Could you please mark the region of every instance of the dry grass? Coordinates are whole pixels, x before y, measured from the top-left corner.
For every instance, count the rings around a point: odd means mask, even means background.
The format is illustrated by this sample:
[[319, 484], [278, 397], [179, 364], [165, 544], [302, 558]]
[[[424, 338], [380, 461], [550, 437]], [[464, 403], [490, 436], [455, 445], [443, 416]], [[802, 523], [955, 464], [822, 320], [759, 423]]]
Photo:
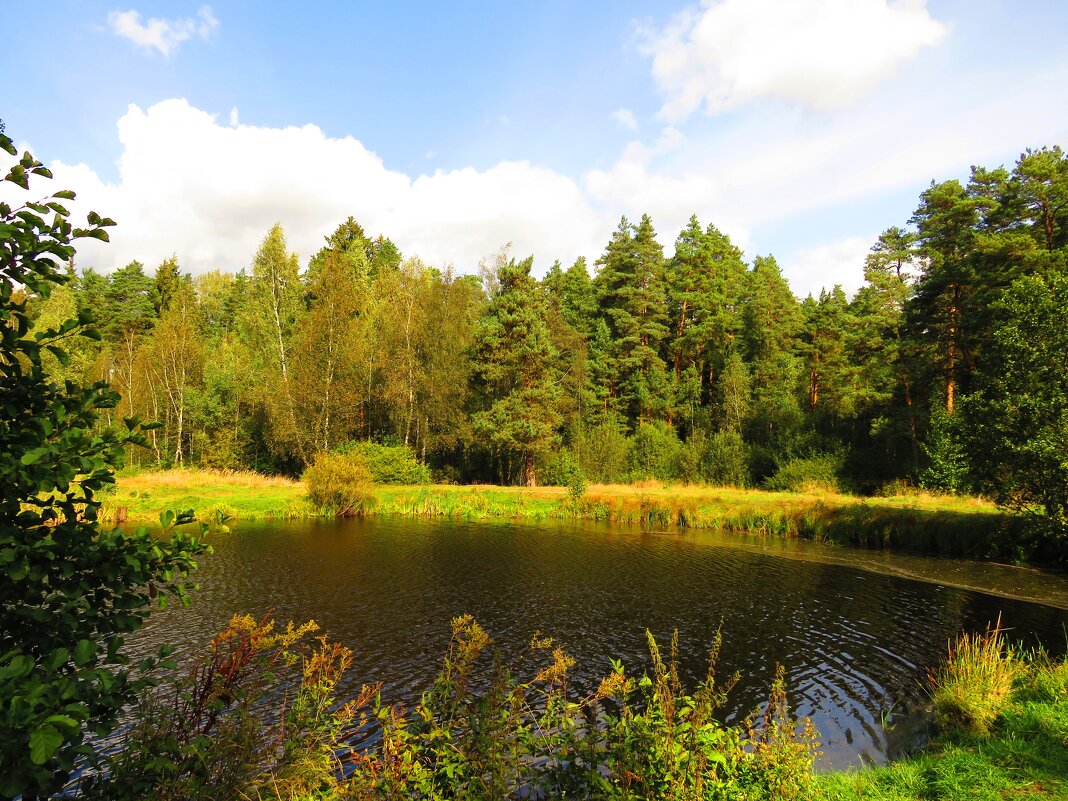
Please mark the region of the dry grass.
[[168, 470], [140, 473], [135, 475], [118, 477], [118, 486], [131, 490], [150, 490], [161, 487], [177, 488], [208, 487], [219, 485], [254, 488], [281, 487], [293, 487], [300, 486], [300, 482], [281, 476], [267, 476], [250, 471], [203, 469], [192, 470], [177, 468]]

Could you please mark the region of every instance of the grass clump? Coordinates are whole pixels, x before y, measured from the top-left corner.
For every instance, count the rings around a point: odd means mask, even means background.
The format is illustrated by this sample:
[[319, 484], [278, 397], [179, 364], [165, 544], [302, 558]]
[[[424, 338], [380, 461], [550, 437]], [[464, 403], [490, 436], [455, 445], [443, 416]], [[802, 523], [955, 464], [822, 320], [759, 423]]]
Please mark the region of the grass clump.
[[374, 503], [372, 474], [362, 457], [356, 453], [324, 453], [317, 454], [314, 462], [305, 472], [303, 478], [309, 497], [316, 506], [332, 511], [336, 516], [343, 517], [366, 513]]
[[818, 776], [818, 789], [827, 801], [892, 801], [925, 801], [929, 799], [957, 799], [1001, 801], [1011, 798], [1068, 799], [1068, 659], [1054, 660], [1043, 652], [1028, 654], [1010, 650], [998, 625], [984, 634], [960, 638], [938, 675], [934, 692], [951, 685], [954, 691], [942, 701], [941, 731], [921, 752], [909, 758], [880, 768]]
[[1006, 705], [1012, 692], [1014, 682], [1021, 673], [1022, 665], [1017, 655], [1007, 645], [999, 622], [985, 633], [963, 634], [952, 647], [948, 657], [940, 669], [932, 675], [932, 698], [936, 725], [944, 731], [960, 730], [980, 735], [988, 734], [993, 723]]

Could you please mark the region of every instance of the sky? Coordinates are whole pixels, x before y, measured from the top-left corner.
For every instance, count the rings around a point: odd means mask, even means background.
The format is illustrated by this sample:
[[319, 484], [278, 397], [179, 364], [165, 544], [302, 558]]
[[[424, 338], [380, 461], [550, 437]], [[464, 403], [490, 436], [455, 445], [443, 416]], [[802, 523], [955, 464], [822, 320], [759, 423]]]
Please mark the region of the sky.
[[108, 271], [137, 258], [151, 270], [172, 254], [189, 273], [247, 268], [270, 226], [281, 222], [290, 248], [305, 262], [349, 215], [429, 265], [470, 273], [510, 242], [513, 256], [534, 255], [536, 273], [583, 255], [592, 266], [621, 220], [649, 213], [667, 253], [691, 215], [726, 232], [748, 257], [773, 254], [799, 297], [840, 283], [849, 293], [861, 286], [864, 257], [881, 230], [906, 223], [931, 180], [967, 179], [970, 165], [1011, 167], [1024, 149], [1068, 144], [1068, 4], [1055, 0], [708, 0], [701, 2], [403, 2], [171, 2], [68, 0], [34, 3], [2, 0], [5, 35], [0, 113], [9, 136], [52, 168], [57, 180], [35, 190], [74, 189], [76, 213], [96, 210], [117, 220], [110, 245], [82, 245], [78, 265]]

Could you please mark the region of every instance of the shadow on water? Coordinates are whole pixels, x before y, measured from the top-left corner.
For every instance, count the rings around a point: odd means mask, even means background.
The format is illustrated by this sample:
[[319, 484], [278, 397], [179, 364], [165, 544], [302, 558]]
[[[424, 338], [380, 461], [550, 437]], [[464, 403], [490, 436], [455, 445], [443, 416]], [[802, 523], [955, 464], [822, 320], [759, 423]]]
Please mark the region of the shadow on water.
[[1063, 654], [1068, 616], [1068, 578], [1000, 566], [896, 556], [805, 543], [754, 540], [690, 532], [652, 532], [592, 525], [468, 523], [380, 518], [365, 520], [239, 524], [230, 535], [213, 535], [214, 554], [201, 560], [198, 591], [190, 608], [158, 612], [130, 646], [138, 654], [164, 643], [181, 644], [186, 653], [203, 646], [235, 611], [261, 615], [273, 608], [279, 621], [315, 619], [326, 633], [355, 650], [346, 688], [355, 692], [361, 683], [383, 680], [386, 701], [412, 701], [437, 671], [449, 638], [449, 619], [464, 612], [476, 616], [507, 657], [516, 657], [537, 630], [555, 636], [577, 661], [572, 685], [581, 692], [593, 691], [615, 657], [637, 674], [646, 668], [646, 627], [663, 643], [679, 628], [681, 666], [690, 687], [704, 674], [710, 637], [722, 625], [725, 639], [717, 674], [742, 673], [726, 709], [727, 720], [738, 720], [764, 700], [778, 662], [787, 667], [792, 701], [798, 714], [811, 716], [822, 736], [825, 768], [885, 761], [889, 742], [881, 724], [890, 709], [899, 719], [924, 703], [926, 672], [944, 656], [948, 642], [962, 630], [980, 630], [1000, 615], [1018, 642]]

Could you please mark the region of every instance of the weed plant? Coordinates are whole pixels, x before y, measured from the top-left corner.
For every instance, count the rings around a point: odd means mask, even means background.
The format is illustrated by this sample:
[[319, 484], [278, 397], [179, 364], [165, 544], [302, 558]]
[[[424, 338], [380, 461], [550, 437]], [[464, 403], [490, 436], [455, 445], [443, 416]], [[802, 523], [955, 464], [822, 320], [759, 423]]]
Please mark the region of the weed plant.
[[[570, 690], [567, 677], [575, 662], [549, 638], [535, 635], [521, 660], [509, 665], [491, 651], [492, 639], [471, 616], [456, 617], [440, 673], [412, 709], [382, 701], [378, 685], [366, 687], [346, 705], [336, 702], [336, 688], [352, 658], [349, 650], [314, 635], [314, 624], [277, 629], [270, 620], [235, 617], [200, 659], [168, 689], [146, 698], [121, 748], [109, 759], [107, 771], [82, 783], [81, 796], [95, 801], [283, 799], [506, 799], [561, 798], [695, 801], [699, 799], [807, 799], [814, 790], [812, 768], [818, 745], [810, 723], [799, 724], [789, 713], [781, 668], [766, 708], [741, 726], [726, 727], [714, 717], [738, 676], [719, 684], [715, 671], [721, 637], [711, 643], [708, 673], [692, 694], [685, 694], [677, 672], [678, 636], [674, 634], [666, 657], [649, 634], [650, 672], [640, 677], [629, 676], [618, 660], [593, 694], [581, 698]], [[355, 750], [344, 745], [353, 739], [374, 740], [374, 745]]]

